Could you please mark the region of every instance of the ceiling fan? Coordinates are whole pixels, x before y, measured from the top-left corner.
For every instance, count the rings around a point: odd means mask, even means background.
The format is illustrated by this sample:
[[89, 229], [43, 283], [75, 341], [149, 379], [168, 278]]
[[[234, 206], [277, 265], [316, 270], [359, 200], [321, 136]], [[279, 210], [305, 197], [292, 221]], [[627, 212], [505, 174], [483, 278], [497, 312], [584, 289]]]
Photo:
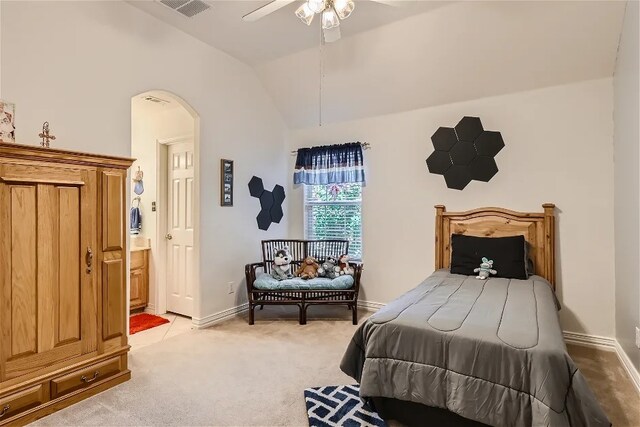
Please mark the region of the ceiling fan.
[[[355, 8], [355, 4], [354, 0], [304, 0], [294, 14], [306, 24], [310, 26], [316, 14], [321, 14], [321, 22], [323, 31], [323, 35], [325, 42], [334, 42], [341, 38], [340, 27], [340, 21], [349, 17]], [[249, 22], [256, 21], [298, 0], [273, 0], [265, 5], [243, 16], [243, 20]], [[396, 5], [393, 0], [369, 0], [371, 1], [388, 5]]]

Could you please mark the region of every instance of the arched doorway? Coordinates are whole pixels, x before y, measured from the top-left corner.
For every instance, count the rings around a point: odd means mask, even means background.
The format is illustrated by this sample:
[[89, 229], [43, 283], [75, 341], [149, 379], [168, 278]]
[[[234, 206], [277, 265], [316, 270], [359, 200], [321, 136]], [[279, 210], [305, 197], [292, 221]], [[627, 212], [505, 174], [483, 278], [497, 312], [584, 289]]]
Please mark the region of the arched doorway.
[[131, 195], [132, 202], [131, 225], [131, 267], [129, 300], [131, 307], [137, 311], [146, 311], [155, 314], [173, 313], [188, 317], [198, 316], [199, 290], [199, 145], [200, 119], [196, 111], [181, 98], [167, 91], [153, 90], [133, 96], [131, 100], [131, 154], [136, 159], [131, 171], [132, 178]]

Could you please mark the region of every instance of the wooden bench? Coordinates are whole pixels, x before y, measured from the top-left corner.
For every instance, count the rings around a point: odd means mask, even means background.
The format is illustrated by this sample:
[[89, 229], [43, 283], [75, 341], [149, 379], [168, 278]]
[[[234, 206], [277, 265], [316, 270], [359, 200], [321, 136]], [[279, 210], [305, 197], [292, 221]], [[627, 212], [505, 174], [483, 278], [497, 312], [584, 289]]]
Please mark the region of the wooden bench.
[[254, 311], [256, 306], [260, 306], [260, 310], [266, 305], [297, 305], [299, 309], [299, 324], [306, 324], [306, 312], [308, 307], [312, 305], [346, 305], [352, 312], [352, 320], [354, 325], [358, 323], [357, 314], [357, 304], [362, 268], [362, 263], [349, 262], [354, 271], [354, 282], [351, 288], [338, 290], [326, 289], [303, 290], [299, 289], [284, 289], [270, 290], [258, 289], [254, 287], [257, 270], [262, 269], [265, 273], [270, 274], [273, 263], [274, 252], [278, 249], [288, 246], [292, 257], [291, 269], [293, 273], [307, 256], [312, 256], [317, 259], [320, 264], [329, 256], [337, 257], [348, 252], [349, 242], [345, 240], [263, 240], [262, 245], [263, 261], [246, 265], [245, 270], [249, 307], [249, 324], [254, 325]]

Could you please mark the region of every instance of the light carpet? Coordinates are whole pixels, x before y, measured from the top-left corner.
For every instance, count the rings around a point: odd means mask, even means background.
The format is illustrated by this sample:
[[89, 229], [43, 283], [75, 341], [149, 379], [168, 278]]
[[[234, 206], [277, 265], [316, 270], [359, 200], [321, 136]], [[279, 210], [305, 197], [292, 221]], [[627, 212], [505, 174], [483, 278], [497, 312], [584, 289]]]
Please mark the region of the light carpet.
[[[346, 347], [356, 328], [350, 321], [350, 312], [344, 307], [312, 307], [309, 311], [308, 325], [297, 325], [297, 312], [290, 307], [265, 307], [264, 311], [256, 311], [256, 324], [248, 327], [245, 316], [232, 319], [205, 330], [193, 330], [132, 352], [130, 356], [131, 380], [119, 386], [37, 421], [36, 425], [50, 426], [179, 425], [308, 426], [303, 390], [322, 385], [352, 384], [353, 380], [340, 371], [339, 364]], [[639, 426], [637, 410], [640, 406], [640, 399], [627, 377], [619, 375], [622, 368], [614, 354], [571, 346], [570, 351], [590, 383], [615, 426]], [[360, 321], [370, 314], [363, 311]]]

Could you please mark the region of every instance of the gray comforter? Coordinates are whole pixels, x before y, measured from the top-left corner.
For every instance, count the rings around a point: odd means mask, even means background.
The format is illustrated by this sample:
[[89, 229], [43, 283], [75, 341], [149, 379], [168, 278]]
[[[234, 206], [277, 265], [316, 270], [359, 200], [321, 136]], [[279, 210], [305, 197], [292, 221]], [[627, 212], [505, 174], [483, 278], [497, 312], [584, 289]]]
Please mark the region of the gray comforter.
[[381, 309], [360, 326], [348, 347], [340, 368], [360, 383], [360, 397], [388, 397], [447, 409], [464, 417], [495, 426], [606, 426], [610, 424], [583, 377], [568, 354], [563, 339], [557, 312], [559, 305], [549, 283], [538, 275], [526, 280], [514, 280], [495, 278], [482, 281], [474, 277], [451, 274], [448, 270], [439, 270], [418, 286]]

